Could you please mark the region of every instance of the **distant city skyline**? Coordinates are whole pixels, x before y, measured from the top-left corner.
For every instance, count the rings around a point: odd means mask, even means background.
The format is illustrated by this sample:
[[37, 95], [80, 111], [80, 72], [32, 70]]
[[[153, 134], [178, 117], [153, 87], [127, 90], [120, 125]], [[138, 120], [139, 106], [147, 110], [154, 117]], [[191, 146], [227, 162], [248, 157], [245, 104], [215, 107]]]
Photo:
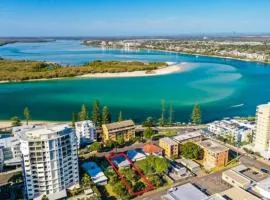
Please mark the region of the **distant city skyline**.
[[235, 1], [231, 0], [224, 0], [216, 1], [212, 0], [198, 1], [194, 0], [186, 1], [181, 1], [173, 0], [169, 1], [159, 0], [150, 0], [146, 1], [140, 0], [134, 1], [114, 0], [116, 1], [104, 0], [95, 1], [77, 0], [56, 1], [52, 0], [2, 0], [0, 3], [0, 27], [1, 25], [0, 37], [10, 37], [14, 36], [23, 37], [28, 36], [32, 37], [39, 36], [156, 36], [167, 35], [198, 34], [229, 33], [270, 33], [270, 11], [269, 13], [270, 1], [265, 0], [253, 1], [239, 0]]

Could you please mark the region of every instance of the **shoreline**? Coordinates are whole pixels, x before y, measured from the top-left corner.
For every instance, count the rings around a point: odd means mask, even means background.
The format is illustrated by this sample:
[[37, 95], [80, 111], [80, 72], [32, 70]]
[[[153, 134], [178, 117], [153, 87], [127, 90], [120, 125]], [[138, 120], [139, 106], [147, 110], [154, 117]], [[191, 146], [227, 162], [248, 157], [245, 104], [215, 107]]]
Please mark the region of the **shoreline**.
[[[72, 123], [69, 121], [57, 121], [41, 120], [32, 120], [34, 121], [29, 121], [29, 123], [27, 124], [32, 125], [50, 125], [62, 123]], [[12, 127], [11, 126], [11, 120], [0, 120], [0, 129], [4, 129]], [[26, 125], [26, 121], [24, 120], [20, 121], [22, 122], [22, 125]]]
[[42, 81], [61, 80], [71, 80], [98, 78], [125, 78], [138, 77], [142, 77], [157, 76], [166, 75], [179, 72], [182, 72], [184, 68], [183, 65], [187, 64], [185, 63], [174, 64], [176, 63], [160, 68], [150, 71], [145, 70], [141, 71], [124, 72], [110, 73], [93, 73], [87, 74], [71, 77], [62, 77], [46, 79], [47, 78], [41, 79], [32, 79], [20, 81], [0, 81], [0, 85], [2, 83], [15, 83], [34, 82]]
[[181, 64], [176, 64], [170, 65], [166, 67], [160, 68], [155, 70], [149, 71], [144, 70], [144, 71], [123, 72], [115, 73], [102, 73], [86, 74], [75, 77], [78, 78], [119, 78], [138, 77], [142, 77], [157, 76], [171, 74], [179, 72], [182, 72], [184, 67], [182, 66], [186, 64], [184, 63], [179, 63]]
[[176, 53], [188, 55], [198, 56], [214, 58], [227, 59], [242, 61], [249, 62], [264, 64], [268, 65], [269, 63], [270, 65], [270, 62], [266, 62], [257, 60], [246, 59], [242, 58], [231, 57], [227, 56], [213, 55], [209, 55], [194, 53], [190, 53], [178, 51], [169, 50], [155, 49], [144, 49], [147, 50], [152, 50], [171, 53]]

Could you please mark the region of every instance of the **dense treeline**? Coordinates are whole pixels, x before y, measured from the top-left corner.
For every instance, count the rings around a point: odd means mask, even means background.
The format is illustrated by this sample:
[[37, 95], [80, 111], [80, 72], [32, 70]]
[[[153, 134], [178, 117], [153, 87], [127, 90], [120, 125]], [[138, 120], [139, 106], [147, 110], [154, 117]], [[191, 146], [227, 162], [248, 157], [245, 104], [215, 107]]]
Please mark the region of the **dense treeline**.
[[85, 64], [81, 66], [66, 66], [64, 67], [60, 65], [52, 63], [41, 62], [37, 61], [27, 61], [21, 60], [17, 61], [13, 60], [0, 59], [0, 81], [21, 81], [33, 79], [44, 79], [67, 77], [72, 77], [92, 73], [100, 73], [111, 72], [109, 73], [125, 72], [140, 71], [145, 70], [149, 71], [157, 69], [166, 65], [166, 63], [158, 62], [153, 62], [147, 63], [134, 61], [130, 62], [110, 61], [102, 61], [98, 60], [91, 62]]

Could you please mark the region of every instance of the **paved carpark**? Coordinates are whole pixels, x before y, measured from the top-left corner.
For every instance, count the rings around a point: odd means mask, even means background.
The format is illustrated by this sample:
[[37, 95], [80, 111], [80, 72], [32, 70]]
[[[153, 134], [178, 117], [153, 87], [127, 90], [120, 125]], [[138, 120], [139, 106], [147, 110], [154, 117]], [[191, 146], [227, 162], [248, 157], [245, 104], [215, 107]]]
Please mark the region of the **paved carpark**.
[[270, 166], [265, 163], [258, 161], [253, 159], [248, 156], [244, 155], [245, 156], [240, 157], [240, 162], [248, 167], [252, 167], [256, 168], [260, 170], [262, 168], [264, 168], [270, 171]]
[[216, 173], [202, 177], [197, 178], [196, 180], [192, 182], [195, 185], [203, 191], [210, 195], [217, 193], [219, 193], [231, 188], [232, 186], [229, 185], [229, 184], [222, 180], [222, 172], [217, 172], [219, 173]]

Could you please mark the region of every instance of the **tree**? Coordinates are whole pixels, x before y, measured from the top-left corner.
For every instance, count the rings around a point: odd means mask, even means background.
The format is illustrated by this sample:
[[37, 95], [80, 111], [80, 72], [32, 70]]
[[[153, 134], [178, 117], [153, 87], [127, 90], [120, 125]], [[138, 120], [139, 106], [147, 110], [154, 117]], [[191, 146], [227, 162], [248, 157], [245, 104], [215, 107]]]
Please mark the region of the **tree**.
[[26, 124], [27, 126], [30, 119], [30, 111], [28, 107], [26, 107], [25, 106], [24, 111], [23, 113], [26, 121]]
[[80, 115], [78, 117], [80, 121], [83, 121], [88, 119], [88, 111], [87, 107], [83, 104], [81, 107], [81, 110], [78, 115]]
[[130, 199], [127, 197], [130, 197], [130, 195], [125, 185], [120, 181], [113, 185], [113, 192], [118, 195], [121, 199]]
[[102, 124], [106, 124], [111, 123], [111, 115], [108, 107], [106, 106], [103, 107], [102, 116]]
[[125, 145], [124, 135], [123, 137], [123, 135], [119, 135], [118, 137], [117, 135], [116, 143], [117, 141], [117, 145], [119, 145], [121, 147]]
[[133, 169], [127, 168], [122, 168], [124, 169], [120, 169], [120, 171], [124, 176], [127, 180], [133, 181], [137, 181], [139, 178], [139, 177], [135, 172]]
[[164, 178], [163, 180], [160, 176], [159, 178], [159, 175], [152, 175], [148, 176], [148, 177], [151, 182], [151, 184], [152, 182], [154, 186], [157, 187], [163, 186], [165, 183]]
[[156, 172], [157, 173], [159, 174], [167, 172], [169, 167], [169, 163], [166, 159], [158, 157], [156, 157], [154, 161], [154, 164]]
[[156, 125], [155, 120], [151, 117], [147, 117], [146, 121], [143, 122], [142, 126], [147, 127], [154, 127]]
[[122, 111], [120, 111], [118, 117], [118, 122], [124, 121], [123, 120]]
[[202, 159], [203, 153], [203, 149], [199, 146], [197, 144], [190, 142], [188, 142], [182, 145], [181, 146], [181, 153], [185, 158], [190, 159]]
[[247, 139], [248, 143], [252, 143], [253, 141], [253, 135], [254, 134], [250, 133], [247, 135]]
[[21, 126], [22, 124], [20, 119], [18, 118], [20, 117], [15, 116], [11, 118], [11, 122], [12, 126]]
[[74, 111], [72, 114], [72, 127], [75, 128], [75, 122], [77, 121], [76, 117], [76, 113]]
[[195, 104], [193, 108], [191, 119], [193, 124], [201, 124], [201, 113], [200, 106], [197, 104]]
[[43, 195], [41, 200], [49, 200], [47, 196], [45, 195]]
[[145, 184], [143, 182], [139, 181], [138, 183], [137, 181], [133, 187], [133, 191], [136, 192], [141, 191], [145, 188]]
[[83, 187], [87, 188], [88, 187], [91, 185], [91, 180], [89, 176], [85, 173], [84, 172], [82, 179], [82, 183]]
[[171, 125], [172, 125], [173, 121], [173, 107], [174, 106], [170, 105], [169, 113], [168, 124]]
[[102, 149], [102, 147], [100, 143], [99, 142], [95, 142], [93, 143], [88, 147], [89, 151], [95, 151], [100, 152]]
[[165, 100], [162, 100], [161, 103], [161, 116], [159, 124], [160, 126], [164, 126], [165, 124], [165, 117], [166, 105]]
[[150, 127], [148, 127], [144, 130], [143, 135], [145, 139], [151, 139], [151, 137], [155, 134], [152, 128]]
[[92, 116], [92, 120], [95, 125], [99, 127], [100, 127], [102, 123], [100, 111], [100, 104], [98, 100], [95, 100], [93, 103]]

